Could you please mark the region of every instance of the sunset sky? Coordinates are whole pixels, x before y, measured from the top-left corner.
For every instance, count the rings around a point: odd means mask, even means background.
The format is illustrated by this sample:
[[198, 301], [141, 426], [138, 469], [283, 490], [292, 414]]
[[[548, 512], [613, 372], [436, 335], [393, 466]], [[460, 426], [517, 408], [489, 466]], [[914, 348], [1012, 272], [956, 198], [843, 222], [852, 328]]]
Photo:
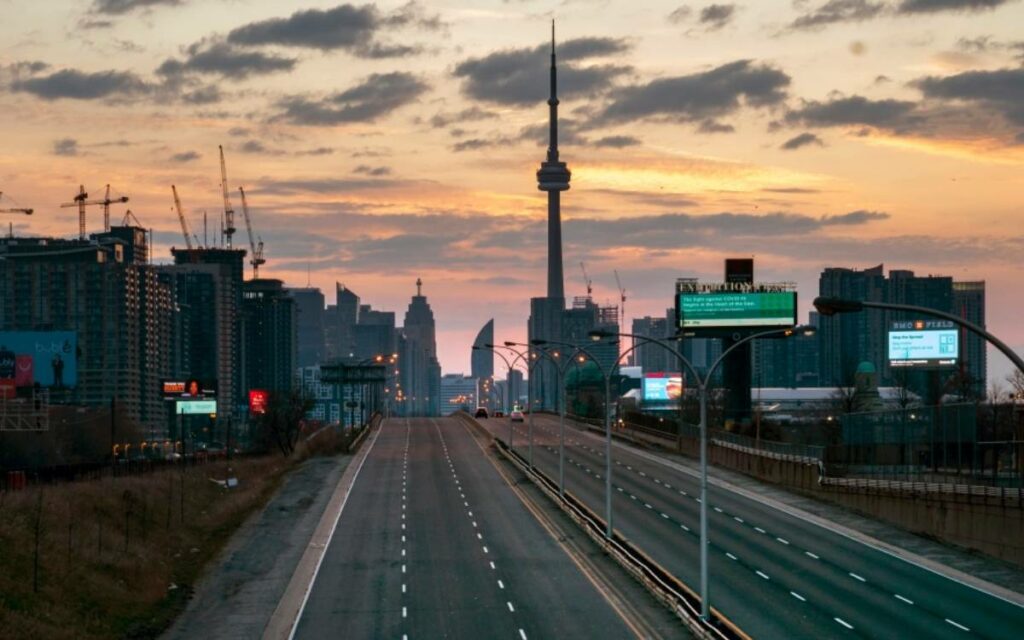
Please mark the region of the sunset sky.
[[[435, 312], [443, 370], [469, 373], [469, 346], [477, 329], [494, 316], [497, 339], [524, 339], [530, 297], [544, 294], [546, 196], [536, 188], [535, 172], [545, 153], [548, 25], [558, 20], [563, 156], [573, 173], [571, 191], [563, 195], [566, 296], [585, 293], [579, 261], [585, 262], [600, 303], [616, 301], [615, 269], [627, 290], [626, 321], [669, 308], [677, 276], [719, 280], [725, 257], [755, 256], [758, 280], [798, 282], [804, 317], [825, 266], [900, 268], [988, 282], [988, 328], [1024, 352], [1024, 296], [1020, 295], [1024, 231], [1024, 3], [1011, 0], [765, 0], [725, 3], [642, 0], [445, 0], [343, 4], [311, 0], [0, 0], [0, 207], [35, 207], [33, 217], [0, 216], [17, 234], [75, 236], [78, 212], [59, 208], [83, 185], [95, 197], [107, 182], [154, 234], [159, 261], [183, 243], [169, 187], [176, 183], [193, 230], [202, 238], [202, 211], [209, 212], [211, 234], [222, 211], [217, 145], [224, 145], [238, 224], [237, 244], [246, 244], [236, 187], [245, 187], [268, 261], [260, 275], [321, 287], [332, 303], [334, 282], [343, 282], [374, 307], [398, 311], [399, 324], [419, 276]], [[990, 380], [1009, 371], [1004, 357], [991, 356]], [[102, 211], [89, 208], [88, 230], [102, 229]]]

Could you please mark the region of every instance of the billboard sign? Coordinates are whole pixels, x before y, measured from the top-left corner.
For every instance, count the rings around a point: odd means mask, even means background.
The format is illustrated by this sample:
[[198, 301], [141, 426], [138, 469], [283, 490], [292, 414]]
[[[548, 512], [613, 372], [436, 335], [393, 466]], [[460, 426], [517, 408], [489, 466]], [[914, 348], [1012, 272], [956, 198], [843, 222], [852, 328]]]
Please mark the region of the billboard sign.
[[164, 398], [169, 400], [184, 399], [192, 399], [217, 398], [217, 381], [200, 380], [193, 378], [184, 380], [166, 380], [162, 382], [162, 393]]
[[643, 402], [678, 402], [683, 395], [684, 385], [681, 374], [675, 373], [656, 373], [644, 375], [642, 382]]
[[266, 412], [269, 399], [269, 394], [267, 390], [259, 389], [251, 389], [249, 392], [249, 414], [265, 414]]
[[0, 380], [7, 386], [31, 386], [38, 383], [41, 387], [54, 388], [74, 387], [77, 383], [77, 333], [72, 331], [0, 331]]
[[705, 292], [684, 291], [677, 293], [677, 309], [679, 326], [683, 331], [788, 328], [796, 325], [797, 304], [796, 291], [739, 291]]
[[216, 400], [176, 400], [176, 413], [179, 415], [216, 415], [217, 411], [217, 405]]
[[891, 324], [888, 334], [888, 358], [891, 367], [930, 368], [953, 366], [957, 364], [959, 356], [959, 330], [953, 322], [942, 320], [913, 320], [911, 321], [896, 321]]

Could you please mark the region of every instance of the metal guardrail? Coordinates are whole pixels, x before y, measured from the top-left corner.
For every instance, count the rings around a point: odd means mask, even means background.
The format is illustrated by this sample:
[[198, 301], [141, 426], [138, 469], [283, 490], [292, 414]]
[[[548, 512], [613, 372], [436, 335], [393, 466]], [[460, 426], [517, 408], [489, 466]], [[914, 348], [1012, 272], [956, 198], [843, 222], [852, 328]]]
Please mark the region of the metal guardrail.
[[[706, 638], [722, 640], [750, 640], [748, 636], [712, 607], [712, 622], [705, 621], [700, 618], [700, 599], [697, 594], [628, 541], [617, 535], [611, 540], [605, 537], [606, 522], [570, 493], [559, 495], [557, 483], [535, 467], [531, 468], [521, 455], [507, 446], [501, 438], [493, 437], [498, 450], [534, 481], [550, 498], [558, 503], [597, 543], [601, 545], [628, 571], [636, 577], [683, 620], [691, 630]], [[459, 414], [465, 420], [473, 420], [469, 415]]]
[[1015, 501], [1024, 509], [1024, 489], [978, 485], [907, 481], [863, 478], [840, 478], [823, 476], [818, 479], [822, 486], [840, 487], [871, 492], [909, 493], [918, 495], [931, 494], [998, 499], [1002, 501]]

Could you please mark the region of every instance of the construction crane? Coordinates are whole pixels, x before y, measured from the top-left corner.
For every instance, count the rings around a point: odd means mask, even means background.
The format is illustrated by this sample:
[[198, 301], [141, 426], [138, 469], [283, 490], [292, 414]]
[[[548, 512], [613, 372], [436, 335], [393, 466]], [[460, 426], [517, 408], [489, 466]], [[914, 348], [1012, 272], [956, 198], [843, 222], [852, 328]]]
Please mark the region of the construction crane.
[[113, 199], [109, 198], [109, 185], [107, 185], [106, 198], [97, 200], [88, 200], [88, 193], [84, 191], [84, 186], [80, 185], [80, 189], [79, 193], [75, 195], [72, 202], [61, 204], [60, 208], [77, 207], [79, 211], [79, 239], [84, 241], [86, 237], [85, 220], [85, 207], [92, 205], [103, 205], [105, 214], [105, 223], [104, 230], [109, 232], [109, 206], [113, 203], [126, 203], [130, 200], [127, 196], [123, 196]]
[[232, 239], [233, 235], [236, 230], [234, 226], [234, 212], [229, 199], [229, 189], [227, 181], [226, 166], [223, 147], [219, 145], [221, 175], [222, 179], [221, 183], [223, 192], [225, 225], [224, 232], [226, 239], [226, 245], [228, 249], [232, 248]]
[[[4, 208], [0, 209], [0, 213], [21, 214], [28, 215], [32, 215], [35, 209], [29, 208]], [[0, 198], [2, 198], [3, 192], [0, 192]]]
[[592, 281], [588, 275], [586, 271], [584, 263], [581, 260], [580, 265], [585, 283], [586, 286], [587, 296], [590, 297], [592, 296]]
[[172, 185], [172, 190], [175, 206], [179, 219], [187, 248], [191, 253], [194, 249], [192, 241], [192, 235], [189, 229], [175, 185]]
[[622, 286], [617, 270], [613, 270], [620, 295], [620, 317], [619, 321], [621, 327], [625, 328], [624, 325], [626, 319], [625, 316], [626, 290]]
[[263, 257], [264, 244], [261, 238], [254, 238], [249, 211], [245, 194], [244, 189], [239, 187], [240, 194], [242, 205], [252, 256], [250, 262], [253, 268], [253, 279], [258, 279], [258, 269], [260, 265], [265, 264], [266, 260]]

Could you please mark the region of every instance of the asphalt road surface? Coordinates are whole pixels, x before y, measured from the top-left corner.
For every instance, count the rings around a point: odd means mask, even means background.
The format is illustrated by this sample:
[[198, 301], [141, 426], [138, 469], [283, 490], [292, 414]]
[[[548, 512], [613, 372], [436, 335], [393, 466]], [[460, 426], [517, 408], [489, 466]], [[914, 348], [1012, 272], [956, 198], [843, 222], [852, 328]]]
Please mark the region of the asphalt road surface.
[[386, 420], [354, 484], [294, 634], [300, 638], [464, 638], [468, 639], [499, 638], [629, 638], [635, 635], [551, 535], [547, 533], [510, 489], [463, 423], [456, 419], [415, 418]]
[[[724, 488], [709, 485], [709, 524], [710, 596], [712, 604], [752, 637], [763, 638], [1024, 638], [1024, 608], [892, 556], [867, 545]], [[699, 489], [697, 477], [653, 460], [654, 455], [613, 447], [613, 524], [617, 530], [696, 591], [699, 584]], [[601, 436], [566, 428], [565, 487], [603, 516], [605, 512], [604, 441]], [[533, 438], [533, 464], [558, 481], [558, 417], [537, 414]], [[514, 449], [527, 456], [527, 423], [515, 423]], [[507, 419], [480, 420], [498, 437], [506, 441], [510, 430]]]

